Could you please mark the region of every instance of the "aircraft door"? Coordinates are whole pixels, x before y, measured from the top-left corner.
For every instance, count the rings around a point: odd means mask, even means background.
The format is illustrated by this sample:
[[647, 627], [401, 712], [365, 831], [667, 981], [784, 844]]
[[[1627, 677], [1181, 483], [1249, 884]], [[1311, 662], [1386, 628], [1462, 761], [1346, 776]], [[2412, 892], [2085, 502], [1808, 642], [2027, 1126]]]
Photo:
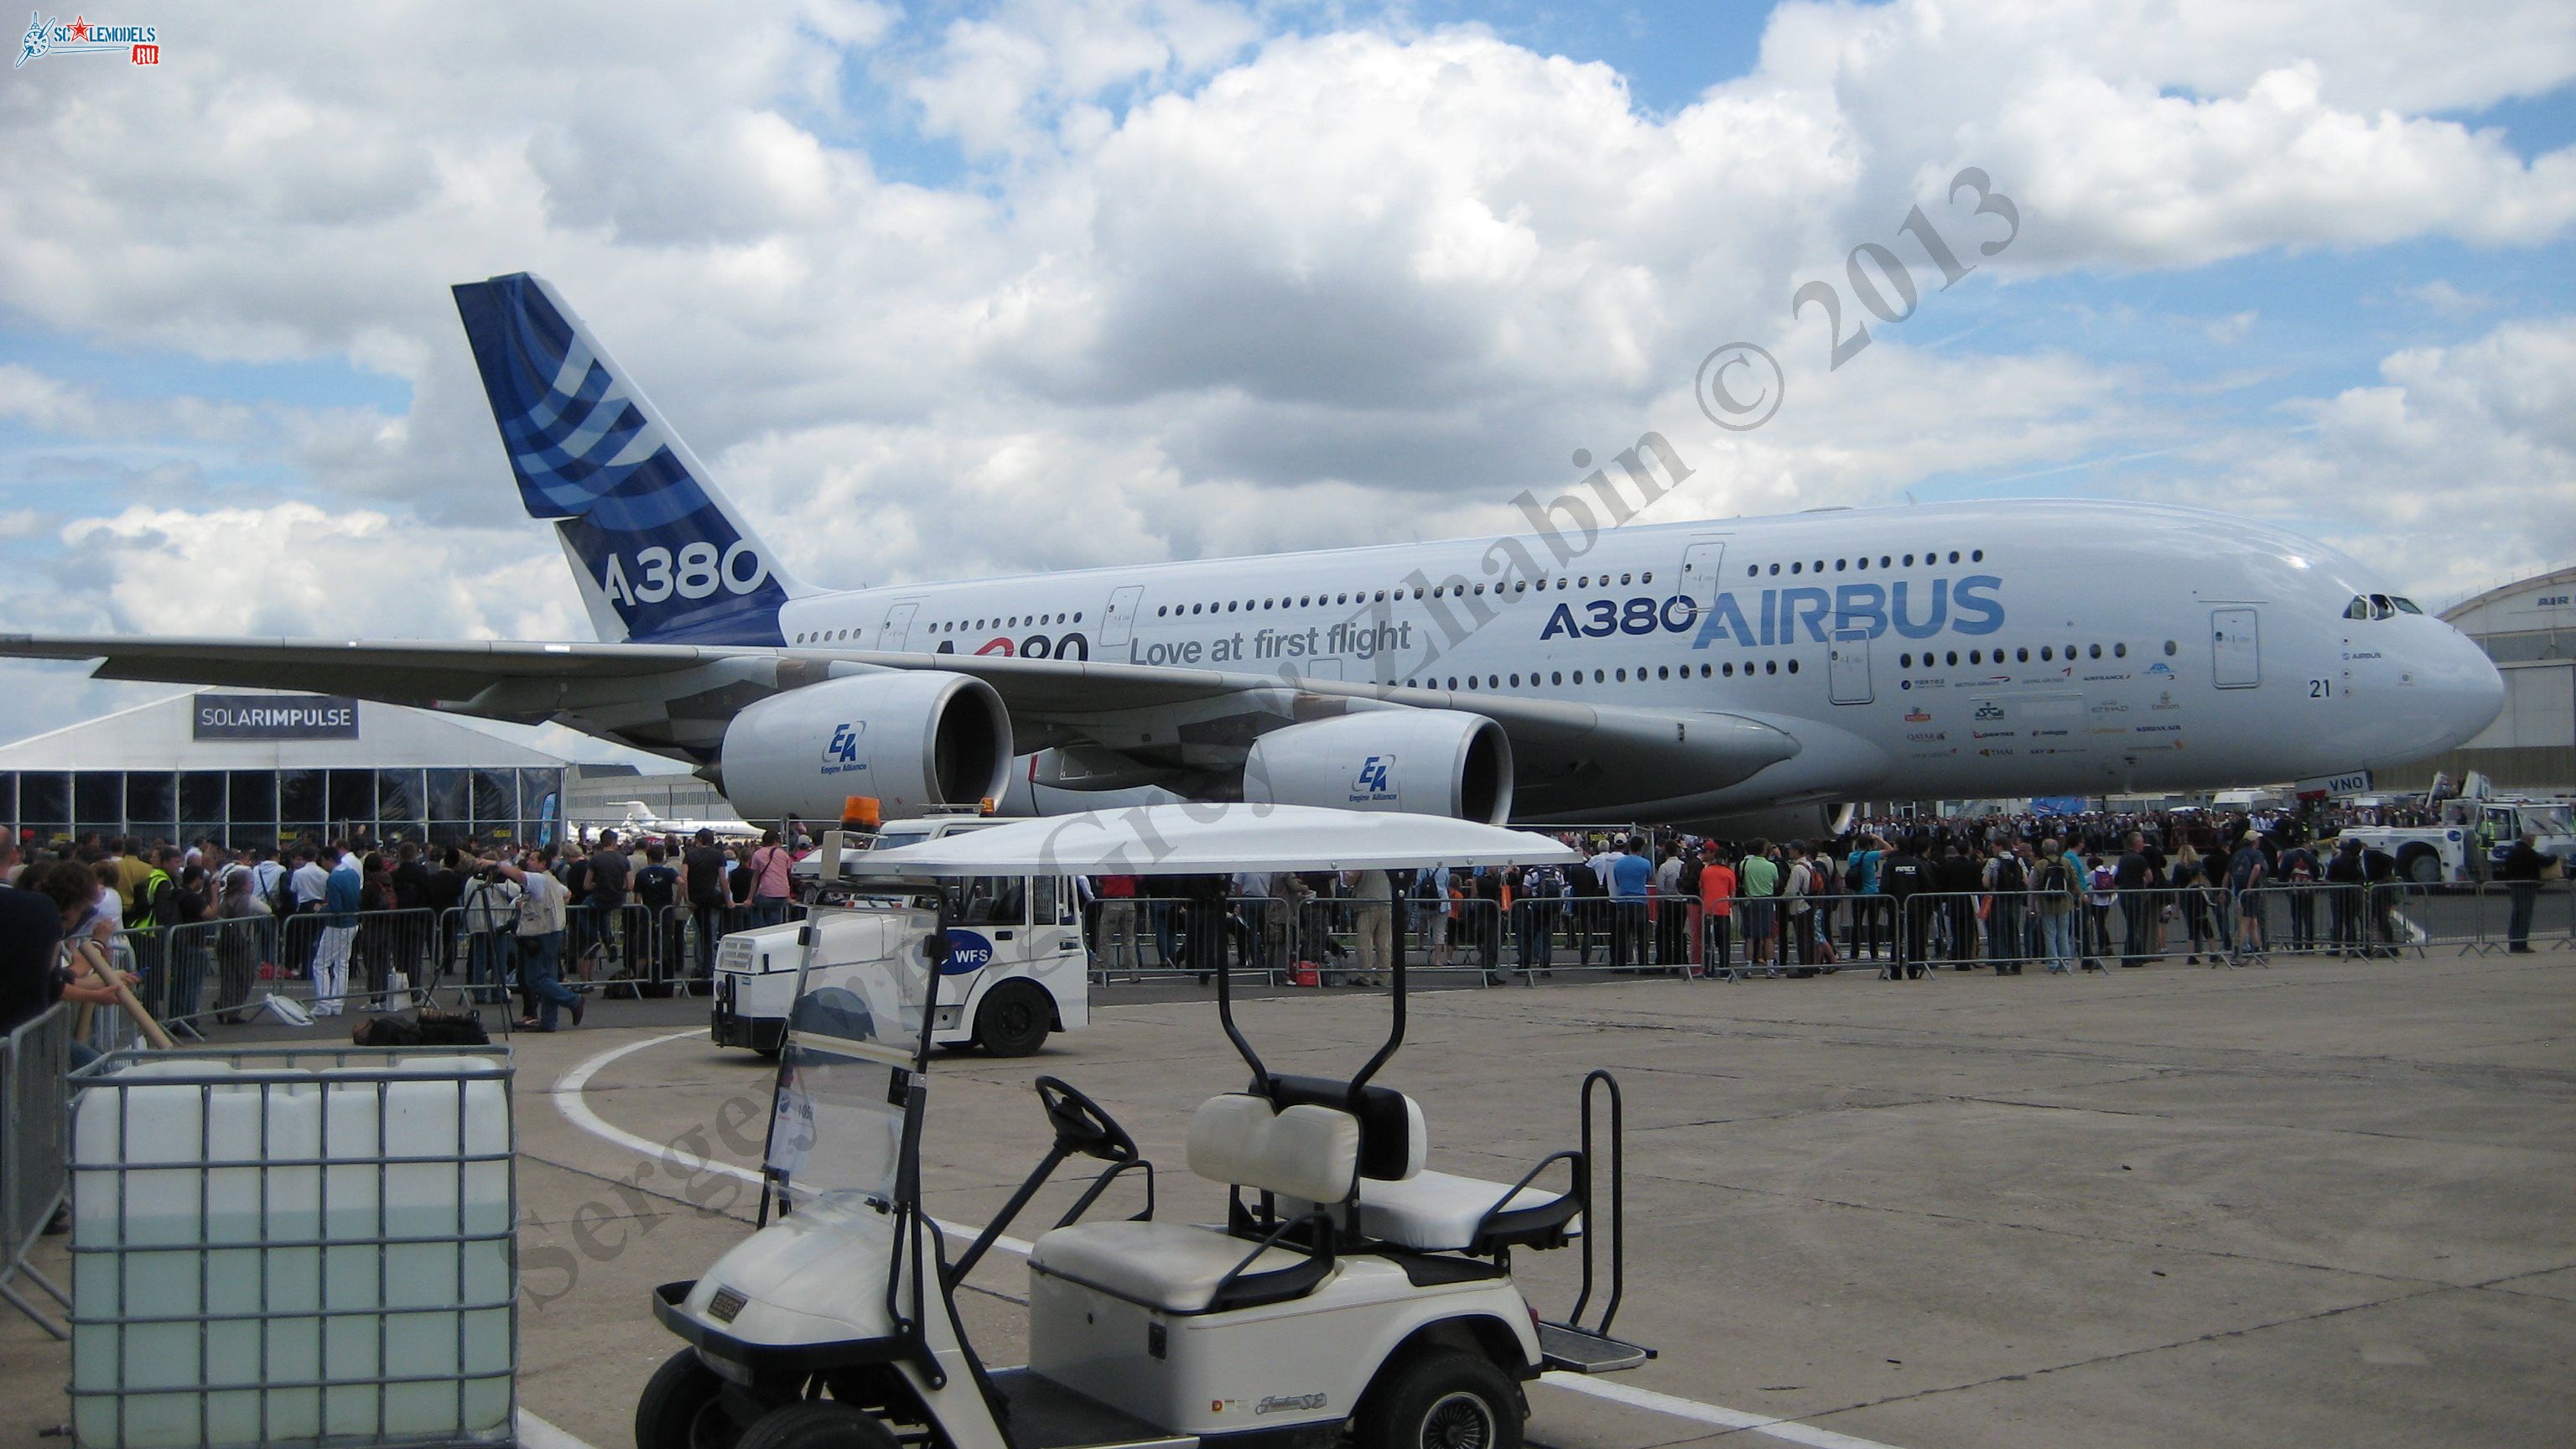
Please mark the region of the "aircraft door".
[[918, 606], [917, 602], [903, 602], [889, 608], [875, 647], [887, 651], [903, 651], [906, 647], [906, 641]]
[[1702, 537], [1694, 539], [1686, 546], [1679, 574], [1677, 591], [1691, 602], [1694, 615], [1711, 604], [1722, 587], [1721, 570], [1726, 541], [1723, 537]]
[[2261, 683], [2257, 610], [2248, 606], [2213, 609], [2211, 620], [2213, 647], [2213, 680], [2216, 688], [2252, 688]]
[[1142, 586], [1130, 586], [1114, 590], [1103, 614], [1099, 642], [1103, 648], [1123, 648], [1131, 642], [1134, 616], [1141, 605]]
[[1852, 629], [1835, 631], [1829, 654], [1829, 686], [1831, 703], [1838, 705], [1872, 704], [1874, 697], [1871, 675], [1869, 633], [1865, 630]]

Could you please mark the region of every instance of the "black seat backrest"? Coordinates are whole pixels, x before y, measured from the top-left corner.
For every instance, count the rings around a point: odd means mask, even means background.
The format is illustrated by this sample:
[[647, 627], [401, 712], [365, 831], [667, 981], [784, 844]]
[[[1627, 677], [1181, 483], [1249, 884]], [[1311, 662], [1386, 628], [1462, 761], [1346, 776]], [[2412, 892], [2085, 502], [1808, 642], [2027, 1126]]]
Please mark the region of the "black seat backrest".
[[1403, 1092], [1372, 1084], [1361, 1089], [1354, 1103], [1348, 1081], [1316, 1077], [1273, 1075], [1267, 1081], [1265, 1093], [1277, 1111], [1293, 1105], [1315, 1105], [1351, 1112], [1360, 1127], [1359, 1175], [1364, 1178], [1397, 1181], [1409, 1179], [1419, 1171], [1428, 1143], [1416, 1143], [1418, 1111]]

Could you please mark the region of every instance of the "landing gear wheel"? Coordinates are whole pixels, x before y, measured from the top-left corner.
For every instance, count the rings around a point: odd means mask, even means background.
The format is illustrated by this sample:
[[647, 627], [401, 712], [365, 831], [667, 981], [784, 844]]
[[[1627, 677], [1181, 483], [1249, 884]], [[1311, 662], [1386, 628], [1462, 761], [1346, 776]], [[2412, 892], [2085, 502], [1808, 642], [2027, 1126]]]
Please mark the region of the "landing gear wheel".
[[741, 1431], [721, 1401], [725, 1382], [700, 1360], [694, 1349], [683, 1348], [662, 1364], [649, 1379], [637, 1402], [634, 1434], [638, 1449], [735, 1449]]
[[850, 1405], [823, 1399], [790, 1404], [764, 1415], [743, 1433], [735, 1449], [899, 1449], [894, 1435], [875, 1416]]
[[1043, 1045], [1052, 1027], [1052, 1002], [1043, 989], [1023, 979], [1000, 983], [988, 993], [978, 1010], [974, 1041], [994, 1057], [1022, 1057], [1036, 1053]]
[[1361, 1410], [1358, 1424], [1357, 1449], [1523, 1449], [1523, 1411], [1515, 1385], [1497, 1366], [1480, 1354], [1443, 1348], [1399, 1362]]

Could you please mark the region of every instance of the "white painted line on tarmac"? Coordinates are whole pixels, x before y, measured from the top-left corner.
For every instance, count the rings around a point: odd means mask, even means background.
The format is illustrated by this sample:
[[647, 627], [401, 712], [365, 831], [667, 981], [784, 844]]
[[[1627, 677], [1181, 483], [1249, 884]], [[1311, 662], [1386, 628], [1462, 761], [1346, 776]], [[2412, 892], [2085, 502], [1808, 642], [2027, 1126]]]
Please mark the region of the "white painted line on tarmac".
[[[656, 1045], [703, 1036], [700, 1030], [690, 1029], [649, 1038], [606, 1050], [582, 1061], [556, 1081], [552, 1094], [559, 1111], [577, 1128], [653, 1161], [661, 1160], [673, 1149], [608, 1123], [588, 1107], [584, 1090], [596, 1073], [627, 1056]], [[691, 1169], [716, 1172], [758, 1187], [765, 1182], [758, 1171], [710, 1159], [692, 1160]], [[971, 1243], [982, 1229], [935, 1219], [931, 1221], [952, 1237]], [[1031, 1249], [1029, 1242], [1005, 1235], [996, 1239], [993, 1247], [1025, 1256]]]
[[1895, 1449], [1897, 1447], [1790, 1420], [1729, 1409], [1654, 1391], [1630, 1387], [1613, 1381], [1552, 1370], [1541, 1377], [1542, 1384], [1686, 1420], [1728, 1429], [1751, 1431], [1817, 1449]]
[[595, 1449], [590, 1444], [541, 1418], [523, 1407], [517, 1411], [515, 1428], [517, 1449]]
[[[1898, 1449], [1891, 1445], [1771, 1416], [1756, 1414], [1585, 1376], [1552, 1371], [1541, 1376], [1541, 1384], [1689, 1421], [1727, 1429], [1751, 1431], [1814, 1449]], [[578, 1129], [653, 1160], [663, 1158], [666, 1147], [607, 1123], [588, 1107], [582, 1092], [598, 1071], [627, 1056], [653, 1046], [702, 1035], [693, 1028], [608, 1049], [576, 1065], [557, 1080], [552, 1094], [561, 1113]], [[544, 1428], [562, 1438], [553, 1442], [526, 1441], [526, 1449], [591, 1449], [549, 1425]], [[758, 1172], [708, 1160], [701, 1166], [757, 1185], [762, 1181]], [[996, 1239], [994, 1247], [1023, 1257], [1032, 1250], [1029, 1242], [1006, 1236]], [[981, 1229], [933, 1219], [945, 1233], [971, 1241]]]

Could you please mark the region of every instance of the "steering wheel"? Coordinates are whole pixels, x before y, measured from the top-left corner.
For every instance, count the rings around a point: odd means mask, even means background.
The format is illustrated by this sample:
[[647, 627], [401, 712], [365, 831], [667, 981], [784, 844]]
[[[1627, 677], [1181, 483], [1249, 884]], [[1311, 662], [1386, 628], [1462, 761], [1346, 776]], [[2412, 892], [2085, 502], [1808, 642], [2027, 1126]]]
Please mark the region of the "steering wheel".
[[1136, 1161], [1141, 1155], [1133, 1138], [1092, 1099], [1075, 1087], [1053, 1076], [1039, 1076], [1034, 1084], [1055, 1134], [1057, 1146], [1067, 1152], [1119, 1163]]

